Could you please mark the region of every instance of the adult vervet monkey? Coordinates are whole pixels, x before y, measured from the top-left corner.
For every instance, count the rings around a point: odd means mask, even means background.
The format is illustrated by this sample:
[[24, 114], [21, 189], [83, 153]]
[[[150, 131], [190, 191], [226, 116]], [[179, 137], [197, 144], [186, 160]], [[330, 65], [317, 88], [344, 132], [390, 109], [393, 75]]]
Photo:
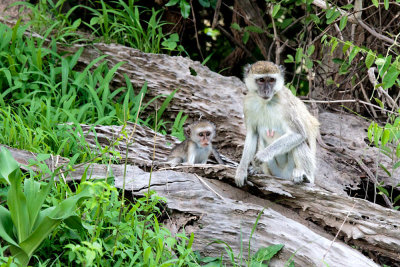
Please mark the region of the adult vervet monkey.
[[174, 147], [171, 152], [168, 158], [168, 162], [173, 166], [182, 163], [194, 164], [198, 163], [203, 164], [207, 163], [207, 161], [211, 153], [212, 153], [219, 164], [224, 164], [218, 152], [212, 145], [212, 141], [216, 134], [216, 129], [214, 124], [209, 121], [205, 120], [200, 120], [202, 121], [195, 122], [191, 124], [185, 128], [185, 132], [186, 140]]
[[278, 177], [291, 180], [297, 183], [305, 182], [314, 183], [314, 175], [316, 167], [316, 138], [319, 132], [319, 123], [316, 118], [311, 115], [303, 102], [292, 94], [284, 85], [283, 69], [274, 63], [266, 61], [259, 61], [245, 68], [244, 81], [248, 90], [244, 102], [244, 111], [246, 128], [247, 132], [241, 161], [236, 172], [235, 181], [238, 186], [243, 186], [246, 180], [248, 165], [252, 160], [256, 167], [260, 167], [264, 173]]

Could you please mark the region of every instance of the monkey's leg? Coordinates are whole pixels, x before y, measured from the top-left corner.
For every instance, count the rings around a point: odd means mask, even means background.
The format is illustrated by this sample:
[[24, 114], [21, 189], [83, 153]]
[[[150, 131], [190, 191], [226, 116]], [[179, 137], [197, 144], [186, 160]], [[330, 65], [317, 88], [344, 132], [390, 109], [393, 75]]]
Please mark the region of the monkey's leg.
[[212, 147], [212, 153], [214, 157], [219, 164], [224, 164], [224, 162], [221, 158], [219, 152], [215, 149], [217, 148]]
[[236, 171], [235, 179], [236, 185], [240, 187], [243, 186], [246, 180], [247, 176], [247, 170], [250, 162], [253, 158], [257, 148], [257, 141], [258, 137], [250, 128], [247, 132], [242, 157], [239, 165]]
[[315, 156], [305, 141], [292, 150], [293, 155], [293, 159], [295, 164], [295, 168], [293, 169], [292, 178], [295, 183], [300, 183], [304, 182], [309, 183], [314, 183], [314, 174], [316, 166], [315, 161]]
[[305, 138], [303, 135], [297, 133], [291, 132], [292, 133], [287, 133], [283, 135], [274, 141], [269, 145], [261, 151], [257, 152], [255, 160], [261, 162], [268, 162], [272, 160], [275, 156], [282, 155], [288, 153], [298, 146], [303, 142], [304, 142]]
[[168, 163], [173, 167], [174, 167], [179, 164], [182, 163], [183, 159], [182, 161], [182, 158], [178, 157], [174, 157], [176, 158], [173, 158], [166, 162]]

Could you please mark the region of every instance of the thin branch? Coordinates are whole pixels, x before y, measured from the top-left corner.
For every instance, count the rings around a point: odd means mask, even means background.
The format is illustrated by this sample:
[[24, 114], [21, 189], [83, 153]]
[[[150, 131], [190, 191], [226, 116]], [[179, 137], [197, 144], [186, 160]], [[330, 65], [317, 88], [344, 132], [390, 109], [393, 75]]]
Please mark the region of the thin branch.
[[376, 69], [375, 67], [372, 67], [368, 69], [368, 76], [370, 81], [377, 90], [380, 95], [382, 95], [383, 94], [385, 98], [388, 102], [389, 106], [393, 109], [398, 109], [398, 107], [396, 103], [386, 90], [384, 90], [381, 86], [377, 87], [376, 86], [378, 83], [376, 77], [374, 73]]
[[222, 0], [218, 0], [216, 4], [213, 20], [211, 28], [212, 27], [213, 30], [215, 28], [218, 22], [218, 16]]
[[[354, 14], [350, 14], [347, 12], [339, 8], [335, 8], [343, 15], [348, 16], [348, 21], [352, 23], [358, 24], [366, 30], [372, 35], [379, 39], [391, 44], [396, 44], [396, 41], [392, 39], [377, 32], [373, 29], [367, 25], [361, 20], [357, 18]], [[330, 4], [323, 0], [313, 0], [313, 4], [323, 9], [327, 9], [327, 7], [331, 8]]]
[[243, 50], [252, 60], [257, 61], [257, 60], [252, 54], [243, 44], [239, 42], [232, 36], [231, 36], [229, 32], [225, 30], [222, 26], [218, 24], [217, 27], [222, 33], [223, 34], [232, 42], [237, 46]]
[[330, 100], [332, 101], [326, 100], [303, 100], [303, 102], [308, 103], [310, 103], [314, 101], [316, 103], [324, 103], [328, 104], [339, 103], [362, 103], [362, 104], [371, 106], [380, 110], [382, 110], [391, 114], [399, 115], [398, 114], [400, 113], [395, 112], [382, 108], [378, 106], [361, 100], [345, 99], [343, 100]]
[[199, 42], [197, 28], [196, 23], [196, 19], [193, 6], [192, 4], [192, 0], [190, 2], [192, 12], [194, 28], [195, 30], [195, 36], [197, 47], [199, 51], [200, 55], [202, 59], [203, 62], [204, 60], [204, 58], [202, 53], [200, 44]]

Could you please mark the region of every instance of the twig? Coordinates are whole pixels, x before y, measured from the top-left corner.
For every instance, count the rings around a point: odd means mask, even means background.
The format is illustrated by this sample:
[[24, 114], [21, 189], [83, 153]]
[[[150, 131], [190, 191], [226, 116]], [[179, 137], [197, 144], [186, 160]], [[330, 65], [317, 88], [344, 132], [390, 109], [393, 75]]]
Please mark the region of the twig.
[[[276, 46], [275, 55], [275, 62], [278, 66], [280, 63], [280, 51], [281, 53], [280, 45], [279, 36], [278, 38], [276, 27], [274, 18], [272, 14], [273, 6], [271, 5], [270, 15], [272, 23], [273, 28], [274, 38]], [[269, 53], [268, 56], [269, 58]]]
[[376, 69], [375, 67], [372, 67], [368, 69], [368, 76], [370, 81], [377, 90], [380, 95], [384, 95], [386, 100], [388, 101], [389, 106], [393, 109], [398, 109], [398, 107], [392, 97], [388, 94], [386, 90], [384, 90], [381, 86], [377, 87], [376, 86], [378, 83], [376, 77], [374, 73]]
[[257, 60], [252, 54], [244, 45], [239, 42], [226, 31], [222, 26], [218, 24], [217, 27], [222, 33], [223, 34], [232, 42], [237, 46], [243, 50], [253, 61], [257, 61]]
[[[366, 30], [372, 35], [378, 38], [379, 39], [391, 44], [396, 44], [396, 41], [392, 39], [377, 32], [373, 29], [367, 25], [361, 20], [359, 19], [353, 14], [352, 15], [345, 11], [339, 8], [335, 8], [343, 15], [348, 16], [348, 20], [349, 22], [358, 24]], [[330, 9], [331, 5], [330, 4], [323, 0], [313, 0], [313, 4], [325, 10], [328, 6]]]
[[218, 0], [216, 4], [215, 11], [212, 24], [211, 28], [214, 29], [216, 26], [218, 22], [218, 16], [222, 0]]
[[220, 198], [223, 200], [225, 200], [223, 196], [222, 196], [209, 186], [201, 177], [196, 174], [194, 174], [200, 181], [202, 183], [210, 190], [214, 193]]
[[389, 113], [398, 115], [397, 114], [399, 113], [395, 112], [382, 108], [378, 106], [361, 100], [345, 99], [343, 100], [330, 100], [332, 101], [325, 100], [327, 101], [319, 100], [303, 100], [303, 102], [308, 103], [310, 103], [314, 101], [316, 103], [324, 103], [328, 104], [339, 103], [362, 103], [362, 104], [371, 106]]
[[332, 246], [337, 238], [342, 229], [350, 214], [353, 210], [356, 204], [356, 203], [355, 201], [352, 207], [347, 214], [334, 238], [331, 242], [330, 245], [326, 251], [322, 259], [322, 262], [330, 250]]
[[193, 21], [195, 32], [195, 36], [197, 47], [199, 51], [200, 55], [202, 59], [203, 62], [204, 60], [204, 59], [201, 49], [198, 37], [198, 35], [196, 23], [196, 19], [193, 6], [192, 4], [192, 0], [190, 0], [191, 9], [192, 11]]
[[[359, 157], [355, 156], [350, 153], [345, 153], [354, 159], [357, 163], [366, 173], [375, 186], [379, 183], [378, 182], [376, 178], [372, 172], [363, 162]], [[384, 194], [382, 194], [382, 196], [386, 204], [389, 208], [393, 209], [393, 206], [388, 197]]]

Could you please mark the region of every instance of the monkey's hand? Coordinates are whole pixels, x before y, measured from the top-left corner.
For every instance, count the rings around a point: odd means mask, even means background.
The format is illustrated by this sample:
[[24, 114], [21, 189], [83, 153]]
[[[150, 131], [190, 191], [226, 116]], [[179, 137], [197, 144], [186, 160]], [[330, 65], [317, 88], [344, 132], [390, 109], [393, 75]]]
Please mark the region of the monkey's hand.
[[242, 187], [244, 184], [246, 180], [247, 176], [247, 169], [243, 168], [244, 167], [239, 166], [236, 171], [235, 180], [236, 184], [238, 187]]
[[261, 165], [262, 163], [271, 161], [274, 157], [272, 152], [271, 154], [268, 148], [268, 147], [263, 150], [258, 152], [255, 156], [255, 158], [254, 160], [257, 165]]

